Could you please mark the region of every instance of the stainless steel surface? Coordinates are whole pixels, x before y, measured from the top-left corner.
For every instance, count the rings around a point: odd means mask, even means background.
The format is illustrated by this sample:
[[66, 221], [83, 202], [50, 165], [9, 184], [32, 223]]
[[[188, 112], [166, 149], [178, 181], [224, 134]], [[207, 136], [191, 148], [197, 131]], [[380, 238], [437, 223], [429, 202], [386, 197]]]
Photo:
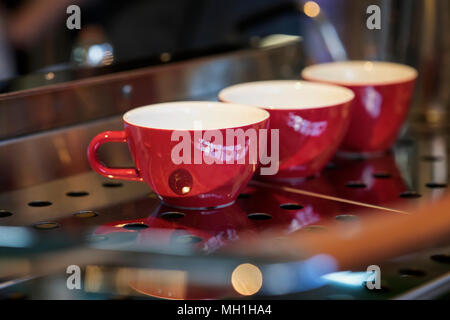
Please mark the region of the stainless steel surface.
[[172, 63], [159, 66], [101, 76], [0, 95], [0, 139], [4, 139], [93, 120], [120, 114], [134, 107], [159, 102], [196, 98], [214, 94], [224, 87], [242, 81], [248, 81], [260, 79], [287, 78], [298, 77], [302, 62], [300, 41], [290, 40], [274, 46], [243, 50], [236, 52]]
[[430, 300], [446, 293], [450, 291], [450, 273], [448, 273], [432, 281], [410, 291], [396, 298], [396, 300]]
[[[352, 224], [339, 216], [354, 216], [364, 219], [359, 213], [367, 206], [383, 206], [376, 211], [381, 215], [401, 214], [394, 210], [399, 203], [414, 203], [434, 201], [442, 195], [444, 188], [428, 188], [425, 184], [436, 179], [447, 168], [446, 155], [447, 135], [436, 136], [434, 145], [426, 143], [430, 136], [409, 132], [415, 140], [401, 139], [392, 156], [382, 157], [383, 166], [379, 167], [372, 159], [333, 160], [340, 165], [326, 169], [323, 175], [294, 186], [277, 188], [252, 183], [230, 212], [182, 212], [185, 216], [176, 219], [163, 229], [174, 238], [187, 236], [200, 237], [200, 241], [183, 248], [181, 255], [175, 254], [177, 247], [163, 242], [163, 248], [157, 242], [158, 223], [165, 220], [165, 213], [174, 210], [163, 206], [146, 185], [134, 182], [123, 182], [122, 186], [104, 187], [103, 183], [108, 181], [92, 172], [78, 174], [30, 187], [4, 193], [0, 197], [1, 208], [13, 214], [0, 220], [2, 225], [17, 226], [35, 226], [42, 222], [55, 223], [56, 229], [36, 230], [44, 235], [61, 232], [72, 235], [80, 239], [94, 239], [94, 244], [100, 248], [119, 249], [123, 252], [111, 259], [101, 254], [89, 254], [89, 250], [79, 251], [80, 255], [65, 253], [65, 259], [57, 258], [58, 263], [51, 263], [52, 259], [44, 257], [37, 266], [45, 266], [54, 272], [21, 282], [21, 277], [9, 279], [4, 286], [3, 294], [7, 296], [11, 293], [22, 292], [30, 298], [59, 298], [57, 292], [63, 292], [66, 298], [78, 298], [113, 297], [124, 292], [123, 284], [117, 288], [117, 278], [130, 268], [142, 268], [156, 272], [171, 270], [182, 272], [189, 281], [184, 284], [188, 292], [193, 285], [203, 295], [210, 298], [239, 297], [225, 277], [220, 281], [199, 283], [200, 275], [206, 276], [205, 265], [212, 272], [230, 274], [237, 265], [244, 262], [252, 262], [262, 268], [266, 262], [255, 260], [251, 257], [233, 256], [222, 256], [221, 248], [238, 240], [241, 235], [254, 231], [256, 237], [275, 231], [281, 239], [293, 232], [321, 230], [326, 231], [327, 226], [337, 223]], [[448, 256], [448, 247], [432, 249], [381, 263], [373, 261], [381, 266], [384, 290], [373, 292], [362, 287], [343, 283], [329, 282], [314, 290], [300, 287], [281, 296], [285, 298], [314, 299], [382, 299], [398, 297], [418, 287], [434, 281], [449, 271], [447, 262], [429, 258], [437, 255]], [[64, 288], [66, 277], [63, 269], [68, 262], [92, 267], [103, 275], [101, 286], [78, 292], [69, 292]], [[367, 167], [391, 169], [389, 173], [396, 177], [396, 167], [405, 183], [401, 189], [385, 187], [397, 183], [396, 179], [383, 178], [384, 187], [373, 185], [362, 189], [345, 187], [346, 178], [353, 179], [354, 169], [360, 166], [367, 172]], [[400, 198], [400, 192], [413, 189], [420, 191], [422, 197], [417, 199]], [[123, 233], [125, 225], [146, 224], [150, 228]], [[270, 214], [269, 220], [253, 220], [246, 216], [250, 213]], [[84, 219], [73, 215], [80, 211], [93, 211], [98, 214]], [[125, 294], [132, 297], [144, 298], [149, 296], [130, 288]], [[47, 207], [33, 207], [28, 204], [36, 200], [52, 202]], [[291, 210], [283, 208], [282, 203], [294, 203], [302, 206]], [[155, 240], [150, 243], [144, 241], [146, 232]], [[136, 246], [145, 248], [145, 253], [135, 254]], [[78, 197], [68, 196], [71, 191], [83, 195]], [[213, 294], [214, 288], [223, 290]], [[321, 195], [337, 197], [330, 199]], [[392, 159], [397, 159], [393, 168]], [[348, 190], [343, 195], [339, 190]], [[111, 269], [111, 262], [116, 266]]]
[[[10, 217], [2, 220], [2, 225], [32, 225], [39, 222], [60, 219], [64, 217], [68, 217], [77, 212], [84, 210], [100, 210], [108, 207], [115, 206], [128, 202], [137, 198], [141, 198], [151, 193], [151, 191], [146, 184], [124, 181], [117, 185], [114, 184], [110, 186], [107, 184], [113, 182], [103, 178], [93, 172], [86, 172], [65, 178], [55, 180], [42, 184], [9, 192], [5, 192], [0, 195], [1, 208], [14, 214]], [[28, 205], [34, 201], [49, 201], [51, 205], [39, 207]], [[76, 196], [79, 192], [85, 192], [89, 194], [83, 196]], [[108, 214], [108, 220], [116, 215]], [[70, 196], [70, 192], [74, 192], [75, 196]], [[145, 216], [146, 212], [142, 212], [140, 215]], [[117, 212], [118, 216], [124, 212]], [[147, 209], [151, 211], [152, 205]]]
[[[10, 138], [0, 142], [0, 192], [29, 186], [89, 170], [86, 154], [88, 144], [95, 134], [107, 130], [119, 130], [122, 126], [120, 114], [133, 107], [170, 100], [203, 100], [214, 99], [219, 90], [231, 84], [243, 81], [299, 77], [302, 61], [300, 42], [292, 37], [277, 37], [276, 43], [262, 40], [261, 47], [213, 57], [204, 58], [152, 68], [99, 77], [85, 80], [0, 96], [0, 138]], [[131, 159], [126, 151], [127, 146], [116, 145], [102, 147], [103, 158], [109, 159], [111, 166], [129, 166]], [[40, 130], [38, 134], [22, 137], [15, 136]], [[63, 125], [61, 129], [45, 130]]]
[[[328, 17], [326, 12], [322, 9], [316, 17], [312, 18], [315, 27], [320, 35], [327, 50], [331, 58], [336, 61], [348, 60], [348, 55], [340, 37], [335, 27]], [[304, 6], [308, 1], [303, 0], [299, 2]]]
[[420, 10], [414, 11], [411, 15], [412, 23], [419, 23], [418, 41], [415, 34], [410, 35], [410, 45], [416, 44], [409, 50], [418, 52], [414, 62], [421, 76], [417, 85], [419, 97], [416, 102], [415, 115], [418, 119], [431, 125], [438, 126], [448, 126], [450, 111], [450, 38], [446, 32], [450, 27], [450, 2], [443, 0], [432, 0], [428, 1], [420, 1]]
[[[68, 176], [85, 172], [90, 169], [87, 159], [86, 152], [89, 141], [98, 133], [107, 130], [119, 130], [123, 127], [120, 116], [116, 116], [75, 126], [48, 131], [26, 137], [11, 139], [0, 142], [0, 191], [4, 192], [26, 187]], [[110, 154], [109, 158], [112, 165], [125, 165], [130, 164], [131, 158], [126, 151], [126, 145], [117, 145], [104, 147], [102, 153]], [[115, 156], [111, 156], [111, 150], [115, 150]]]

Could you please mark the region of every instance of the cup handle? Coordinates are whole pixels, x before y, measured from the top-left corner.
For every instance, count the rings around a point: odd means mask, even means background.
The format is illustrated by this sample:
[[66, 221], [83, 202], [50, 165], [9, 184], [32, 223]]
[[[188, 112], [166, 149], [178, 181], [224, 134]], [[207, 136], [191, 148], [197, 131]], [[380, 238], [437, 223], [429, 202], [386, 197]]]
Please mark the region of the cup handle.
[[127, 143], [126, 131], [105, 131], [95, 136], [90, 143], [88, 149], [88, 159], [91, 166], [93, 170], [102, 175], [112, 179], [116, 179], [138, 181], [143, 181], [143, 179], [135, 168], [112, 168], [108, 167], [101, 163], [98, 157], [97, 153], [99, 148], [102, 144], [110, 142], [121, 143]]

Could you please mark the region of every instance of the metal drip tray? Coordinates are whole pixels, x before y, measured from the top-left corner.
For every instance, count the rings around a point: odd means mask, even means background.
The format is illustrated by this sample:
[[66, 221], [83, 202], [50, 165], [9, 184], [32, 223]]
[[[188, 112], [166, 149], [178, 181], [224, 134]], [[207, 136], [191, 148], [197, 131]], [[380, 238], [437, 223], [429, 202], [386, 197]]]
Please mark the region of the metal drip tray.
[[[398, 151], [380, 158], [365, 160], [355, 159], [349, 160], [337, 159], [320, 175], [295, 184], [281, 185], [253, 180], [232, 206], [214, 210], [195, 211], [175, 209], [165, 206], [145, 184], [134, 182], [116, 182], [105, 179], [92, 172], [81, 174], [20, 190], [4, 193], [0, 197], [1, 209], [11, 214], [0, 219], [3, 226], [25, 226], [44, 236], [70, 234], [81, 241], [86, 241], [83, 246], [112, 250], [130, 250], [127, 254], [132, 254], [134, 245], [144, 246], [150, 260], [143, 269], [139, 264], [125, 263], [127, 255], [123, 257], [123, 266], [116, 261], [112, 264], [86, 260], [83, 266], [85, 291], [66, 290], [66, 274], [62, 272], [7, 286], [2, 291], [5, 297], [19, 296], [18, 292], [29, 298], [58, 298], [61, 290], [69, 298], [115, 297], [124, 295], [135, 298], [153, 297], [168, 298], [223, 298], [240, 296], [231, 286], [229, 275], [217, 277], [210, 274], [216, 263], [225, 274], [246, 260], [241, 256], [223, 256], [221, 251], [231, 244], [235, 245], [244, 239], [263, 237], [270, 232], [279, 242], [288, 241], [290, 235], [297, 233], [326, 233], [328, 228], [335, 225], [352, 228], [365, 218], [365, 209], [372, 208], [372, 214], [387, 215], [400, 215], [405, 213], [396, 209], [397, 203], [427, 201], [436, 196], [434, 188], [420, 188], [421, 197], [404, 198], [404, 192], [410, 190], [396, 166], [393, 157]], [[336, 274], [325, 285], [309, 290], [304, 289], [281, 296], [287, 298], [316, 299], [373, 299], [397, 297], [442, 277], [448, 272], [448, 246], [413, 254], [380, 264], [382, 272], [382, 290], [371, 291], [360, 285], [352, 277], [360, 272]], [[145, 282], [137, 281], [135, 273], [145, 276]], [[58, 296], [45, 296], [42, 292], [52, 292], [56, 290]], [[198, 281], [199, 274], [203, 274], [209, 281]], [[39, 291], [42, 286], [54, 289]], [[49, 260], [49, 265], [59, 263]], [[357, 185], [348, 181], [360, 181]], [[385, 172], [381, 178], [379, 171]]]

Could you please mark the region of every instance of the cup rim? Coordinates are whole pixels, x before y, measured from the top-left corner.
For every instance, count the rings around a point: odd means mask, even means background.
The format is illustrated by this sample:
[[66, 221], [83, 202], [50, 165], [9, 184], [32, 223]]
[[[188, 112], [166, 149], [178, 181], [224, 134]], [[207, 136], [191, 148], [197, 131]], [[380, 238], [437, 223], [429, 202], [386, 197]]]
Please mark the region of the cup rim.
[[[128, 125], [133, 127], [137, 127], [147, 129], [161, 130], [168, 131], [200, 131], [219, 130], [243, 128], [244, 127], [256, 125], [268, 120], [270, 115], [266, 110], [252, 106], [245, 105], [239, 104], [227, 103], [216, 101], [177, 101], [175, 102], [169, 102], [153, 104], [138, 107], [130, 110], [125, 113], [122, 117], [123, 122]], [[128, 119], [132, 113], [141, 111], [147, 109], [158, 107], [162, 108], [166, 107], [175, 106], [185, 106], [187, 105], [194, 108], [197, 106], [210, 107], [214, 108], [214, 106], [231, 107], [243, 109], [252, 109], [257, 112], [261, 114], [261, 118], [256, 121], [247, 121], [239, 125], [233, 125], [212, 127], [198, 129], [192, 128], [183, 129], [159, 127], [155, 126], [148, 126], [140, 124], [134, 123]]]
[[[257, 81], [240, 83], [225, 88], [220, 91], [218, 95], [218, 99], [223, 102], [230, 103], [238, 103], [256, 107], [266, 110], [275, 111], [289, 111], [310, 110], [327, 108], [338, 107], [350, 102], [354, 99], [355, 95], [353, 91], [345, 87], [326, 83], [320, 83], [312, 81], [296, 80], [266, 80], [262, 81]], [[248, 104], [231, 100], [229, 98], [225, 97], [227, 93], [237, 89], [241, 89], [247, 86], [252, 86], [256, 87], [261, 86], [291, 85], [295, 86], [300, 84], [322, 89], [330, 89], [337, 90], [347, 96], [333, 103], [327, 103], [310, 106], [301, 105], [293, 106], [278, 107], [267, 105], [263, 105], [262, 103]]]
[[[418, 76], [418, 71], [413, 67], [403, 64], [394, 62], [362, 60], [353, 60], [349, 61], [339, 61], [315, 64], [304, 68], [301, 73], [302, 78], [308, 81], [313, 81], [322, 83], [326, 83], [350, 87], [377, 86], [401, 84], [415, 80]], [[311, 74], [319, 69], [333, 66], [338, 68], [340, 64], [344, 68], [352, 65], [360, 67], [363, 66], [379, 67], [383, 66], [387, 67], [398, 68], [409, 74], [392, 79], [378, 80], [365, 80], [357, 81], [359, 80], [352, 81], [332, 79], [331, 80], [326, 77], [321, 77]]]

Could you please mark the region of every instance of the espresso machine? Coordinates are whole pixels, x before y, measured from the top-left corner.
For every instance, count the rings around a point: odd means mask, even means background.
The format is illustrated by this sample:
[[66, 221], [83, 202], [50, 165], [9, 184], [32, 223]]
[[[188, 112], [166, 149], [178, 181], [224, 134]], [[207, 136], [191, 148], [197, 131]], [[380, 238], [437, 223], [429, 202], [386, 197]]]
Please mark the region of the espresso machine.
[[[0, 64], [18, 65], [5, 71], [0, 90], [0, 297], [6, 299], [328, 299], [447, 299], [450, 291], [449, 256], [449, 211], [444, 211], [448, 178], [449, 131], [450, 38], [445, 35], [450, 26], [450, 3], [445, 0], [398, 0], [234, 1], [178, 1], [171, 3], [160, 1], [132, 1], [128, 4], [80, 3], [84, 23], [79, 33], [55, 28], [56, 35], [37, 40], [33, 46], [16, 48], [7, 44], [13, 33], [0, 32]], [[231, 206], [190, 210], [168, 206], [143, 182], [113, 180], [93, 172], [86, 153], [91, 139], [104, 130], [123, 130], [122, 115], [132, 108], [169, 101], [216, 101], [220, 90], [239, 83], [268, 80], [300, 80], [302, 69], [312, 64], [350, 60], [387, 61], [410, 65], [419, 72], [409, 114], [392, 149], [375, 157], [333, 157], [320, 173], [282, 184], [253, 178]], [[125, 144], [106, 144], [98, 150], [98, 158], [110, 167], [120, 168], [136, 166]], [[380, 29], [367, 28], [369, 5], [380, 9]], [[55, 25], [65, 25], [65, 6], [61, 17], [47, 20]], [[67, 280], [74, 273], [82, 274], [80, 282]]]

